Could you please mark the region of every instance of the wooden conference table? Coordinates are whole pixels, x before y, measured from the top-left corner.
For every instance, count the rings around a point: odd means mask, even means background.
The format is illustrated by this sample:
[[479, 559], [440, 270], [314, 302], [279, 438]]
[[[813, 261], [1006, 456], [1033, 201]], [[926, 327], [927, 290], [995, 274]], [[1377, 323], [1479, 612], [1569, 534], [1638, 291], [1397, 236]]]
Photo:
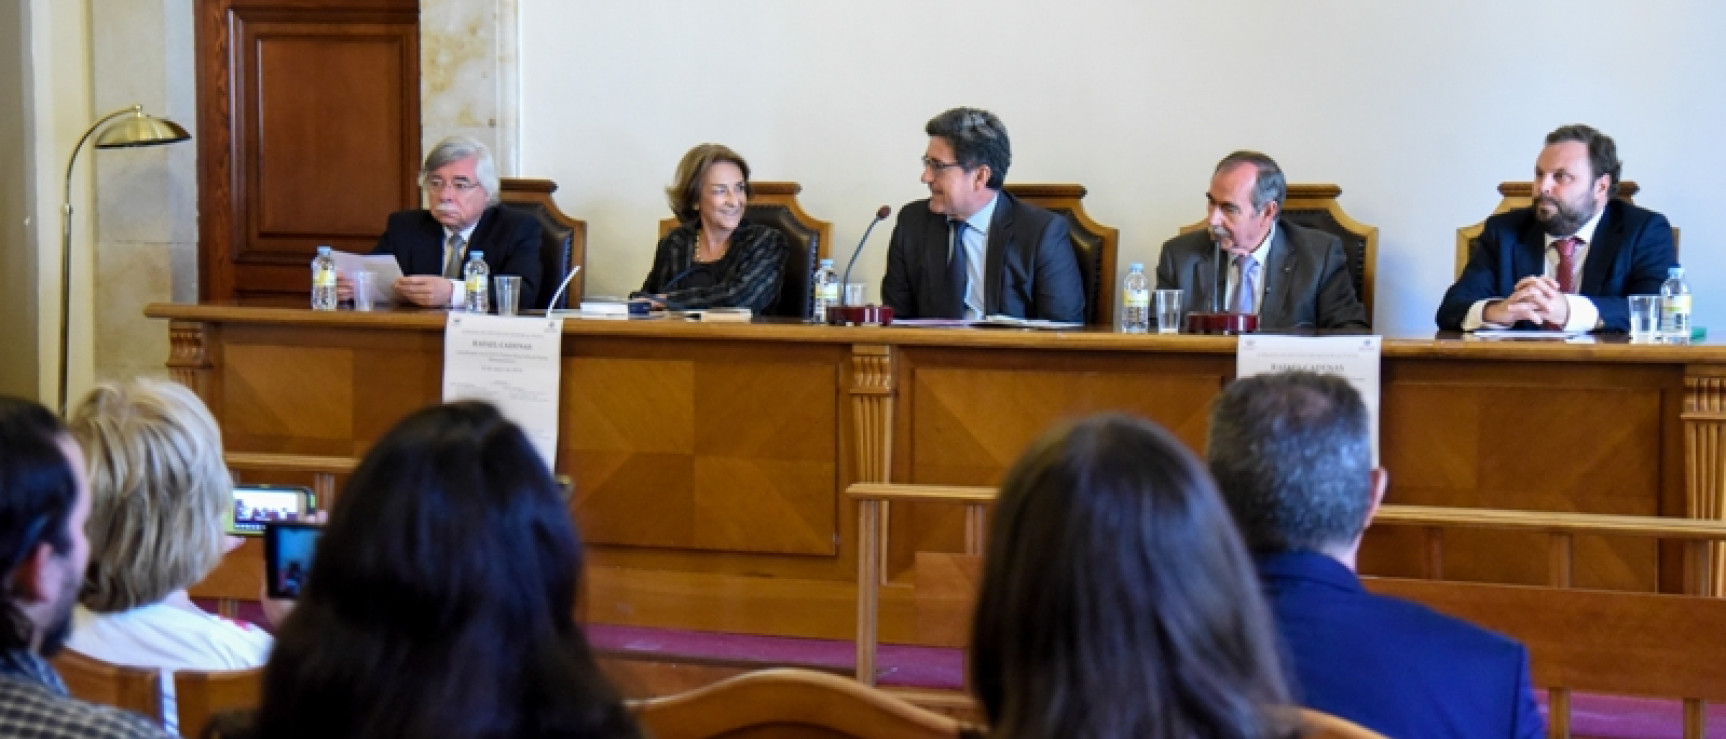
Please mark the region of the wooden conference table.
[[[854, 634], [857, 513], [840, 495], [851, 481], [993, 486], [1030, 440], [1059, 420], [1114, 409], [1155, 419], [1197, 450], [1203, 450], [1210, 401], [1235, 374], [1235, 340], [1229, 337], [1126, 335], [1103, 330], [1059, 332], [567, 319], [564, 324], [560, 430], [556, 467], [577, 482], [571, 509], [590, 549], [585, 615], [594, 622], [839, 638]], [[1726, 347], [1488, 341], [1453, 336], [1386, 338], [1383, 350], [1380, 444], [1392, 503], [1722, 518], [1726, 487]], [[145, 314], [171, 322], [171, 372], [202, 395], [222, 425], [228, 451], [358, 457], [399, 418], [440, 398], [445, 315], [440, 312], [336, 312], [216, 305], [153, 304]], [[918, 551], [961, 551], [966, 520], [958, 508], [899, 506], [891, 512], [881, 627], [887, 641], [913, 641], [912, 566]], [[1579, 538], [1574, 581], [1580, 587], [1680, 590], [1684, 558], [1646, 542]], [[1445, 534], [1445, 577], [1535, 583], [1547, 581], [1547, 546], [1541, 536], [1454, 531]], [[1413, 534], [1373, 533], [1361, 562], [1366, 573], [1421, 576], [1423, 544]]]

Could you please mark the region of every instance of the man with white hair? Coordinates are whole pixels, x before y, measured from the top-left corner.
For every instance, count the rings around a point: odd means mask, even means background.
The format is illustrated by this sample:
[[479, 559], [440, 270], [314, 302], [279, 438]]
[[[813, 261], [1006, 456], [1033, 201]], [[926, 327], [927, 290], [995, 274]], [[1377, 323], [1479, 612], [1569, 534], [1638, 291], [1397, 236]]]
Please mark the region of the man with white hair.
[[[466, 298], [462, 271], [470, 252], [480, 252], [492, 275], [517, 275], [522, 278], [521, 307], [535, 307], [541, 279], [540, 250], [542, 231], [539, 221], [526, 214], [499, 206], [499, 182], [493, 157], [485, 145], [468, 137], [456, 136], [439, 141], [426, 156], [419, 178], [429, 207], [390, 214], [385, 232], [371, 253], [395, 255], [405, 276], [393, 286], [403, 300], [422, 307], [461, 305]], [[350, 290], [339, 291], [344, 298]]]

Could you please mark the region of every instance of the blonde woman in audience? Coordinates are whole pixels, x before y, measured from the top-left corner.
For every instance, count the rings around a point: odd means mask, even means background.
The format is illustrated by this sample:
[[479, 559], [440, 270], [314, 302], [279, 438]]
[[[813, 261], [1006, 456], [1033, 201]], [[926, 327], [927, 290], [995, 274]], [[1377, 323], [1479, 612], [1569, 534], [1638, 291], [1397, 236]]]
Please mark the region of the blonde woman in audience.
[[266, 673], [262, 704], [247, 727], [228, 720], [215, 731], [221, 737], [489, 739], [632, 739], [640, 735], [633, 719], [602, 674], [574, 614], [582, 569], [582, 545], [551, 474], [520, 428], [483, 403], [457, 403], [425, 409], [408, 416], [374, 445], [335, 502], [298, 605], [283, 624]]
[[[261, 628], [212, 616], [192, 603], [185, 589], [201, 580], [218, 562], [227, 548], [224, 525], [231, 502], [231, 483], [216, 422], [199, 398], [184, 386], [166, 381], [142, 379], [127, 383], [100, 384], [84, 400], [71, 419], [70, 431], [84, 449], [92, 492], [92, 509], [86, 526], [92, 550], [68, 648], [108, 662], [173, 671], [245, 669], [263, 665], [273, 638]], [[164, 711], [169, 730], [175, 729], [176, 713], [171, 671], [163, 673]]]
[[1195, 737], [1254, 739], [1296, 736], [1270, 623], [1249, 558], [1205, 469], [1181, 443], [1151, 423], [1123, 416], [1100, 416], [1054, 432], [1032, 446], [1006, 477], [992, 517], [980, 598], [975, 611], [970, 669], [974, 688], [995, 737], [1018, 739], [1189, 739]]

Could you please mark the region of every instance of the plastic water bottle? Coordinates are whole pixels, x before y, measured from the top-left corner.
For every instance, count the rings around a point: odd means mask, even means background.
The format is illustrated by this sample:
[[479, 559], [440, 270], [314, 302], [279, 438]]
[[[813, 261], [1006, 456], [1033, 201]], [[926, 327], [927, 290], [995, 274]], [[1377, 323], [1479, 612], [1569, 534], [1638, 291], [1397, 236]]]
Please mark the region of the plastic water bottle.
[[312, 275], [311, 306], [313, 310], [334, 311], [337, 307], [337, 272], [335, 262], [331, 254], [331, 247], [322, 245], [317, 247], [317, 253], [311, 263]]
[[463, 270], [466, 294], [466, 309], [472, 313], [487, 313], [489, 309], [489, 300], [488, 289], [490, 272], [482, 251], [471, 251]]
[[1664, 338], [1671, 340], [1688, 341], [1691, 335], [1690, 319], [1692, 308], [1692, 297], [1690, 288], [1684, 278], [1682, 266], [1669, 267], [1667, 280], [1660, 287], [1661, 309], [1659, 332]]
[[1150, 285], [1141, 263], [1131, 263], [1127, 276], [1123, 279], [1123, 295], [1120, 322], [1122, 331], [1129, 333], [1144, 333], [1150, 330]]
[[811, 320], [815, 323], [827, 323], [828, 308], [839, 304], [839, 279], [834, 267], [834, 259], [821, 259], [812, 279], [813, 309]]

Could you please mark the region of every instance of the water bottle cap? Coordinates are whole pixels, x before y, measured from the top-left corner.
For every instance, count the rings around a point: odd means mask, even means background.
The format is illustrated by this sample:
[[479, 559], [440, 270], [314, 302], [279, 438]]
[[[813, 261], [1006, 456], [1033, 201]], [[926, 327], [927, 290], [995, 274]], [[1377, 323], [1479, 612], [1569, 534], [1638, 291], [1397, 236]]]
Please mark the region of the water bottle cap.
[[1143, 263], [1135, 263], [1130, 263], [1130, 271], [1143, 271]]
[[825, 268], [829, 268], [834, 266], [834, 259], [819, 259], [819, 265]]
[[485, 252], [477, 250], [469, 252], [469, 257], [470, 261], [483, 258]]
[[1669, 277], [1682, 277], [1684, 272], [1683, 266], [1674, 266], [1673, 267], [1669, 267], [1668, 272]]
[[332, 246], [323, 245], [317, 246], [317, 255], [326, 255], [330, 254], [332, 250]]

